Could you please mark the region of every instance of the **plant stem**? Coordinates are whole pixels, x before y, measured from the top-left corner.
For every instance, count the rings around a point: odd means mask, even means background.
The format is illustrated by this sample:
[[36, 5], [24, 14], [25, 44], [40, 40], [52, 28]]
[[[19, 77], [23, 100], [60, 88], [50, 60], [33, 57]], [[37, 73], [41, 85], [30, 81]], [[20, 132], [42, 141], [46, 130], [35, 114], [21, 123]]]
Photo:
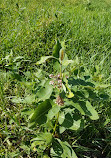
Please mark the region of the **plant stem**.
[[53, 131], [53, 136], [55, 134], [56, 128], [58, 123], [59, 113], [58, 111], [57, 118]]
[[[57, 118], [53, 131], [53, 136], [55, 134], [56, 128], [58, 123], [59, 113], [58, 111]], [[60, 78], [62, 81], [62, 61], [60, 59]]]
[[60, 77], [62, 80], [62, 61], [60, 61]]

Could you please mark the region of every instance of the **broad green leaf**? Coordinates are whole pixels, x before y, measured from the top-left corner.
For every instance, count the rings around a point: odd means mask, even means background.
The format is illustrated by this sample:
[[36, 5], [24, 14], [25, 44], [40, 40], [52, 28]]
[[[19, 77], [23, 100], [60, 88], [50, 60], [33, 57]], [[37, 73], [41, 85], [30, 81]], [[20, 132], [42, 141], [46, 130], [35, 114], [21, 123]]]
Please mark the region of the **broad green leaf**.
[[40, 125], [46, 123], [47, 119], [46, 115], [51, 108], [51, 104], [49, 100], [47, 100], [45, 101], [38, 105], [39, 106], [35, 109], [34, 113], [31, 118], [29, 123], [29, 127], [33, 126], [37, 123]]
[[26, 109], [28, 108], [24, 109], [21, 111], [21, 116], [27, 115], [28, 116], [32, 114], [33, 112], [34, 114], [34, 110], [32, 109]]
[[60, 112], [58, 121], [60, 125], [62, 124], [65, 118], [65, 116], [64, 112]]
[[59, 139], [54, 139], [54, 143], [52, 144], [51, 153], [50, 151], [51, 155], [52, 158], [54, 157], [58, 158], [56, 157], [63, 158], [77, 158], [76, 154], [75, 153], [71, 147], [68, 143], [69, 142], [64, 141], [66, 142], [63, 142]]
[[47, 144], [48, 145], [51, 143], [53, 138], [51, 133], [48, 132], [47, 134], [47, 132], [42, 135], [44, 136], [42, 136]]
[[97, 112], [94, 108], [90, 103], [89, 101], [83, 102], [85, 101], [80, 101], [77, 103], [72, 102], [74, 101], [67, 101], [66, 103], [67, 105], [71, 105], [75, 107], [75, 108], [79, 110], [82, 115], [87, 115], [88, 116], [93, 120], [97, 120], [99, 117]]
[[52, 119], [53, 117], [57, 115], [60, 110], [60, 105], [59, 107], [56, 103], [49, 111], [47, 115], [47, 117], [48, 121]]
[[62, 62], [62, 68], [63, 70], [67, 68], [68, 65], [74, 63], [74, 61], [72, 60], [68, 60], [67, 54], [65, 54], [65, 56]]
[[12, 102], [17, 103], [24, 103], [33, 104], [31, 103], [35, 102], [35, 95], [29, 95], [24, 98], [22, 98], [16, 97], [16, 96], [11, 99]]
[[53, 56], [57, 58], [59, 58], [59, 52], [62, 47], [61, 44], [59, 40], [58, 41], [57, 39], [56, 44], [54, 47]]
[[31, 103], [35, 102], [35, 95], [33, 94], [34, 95], [30, 95], [26, 96], [23, 100], [23, 103], [33, 104]]
[[37, 92], [37, 96], [39, 100], [43, 100], [43, 101], [50, 98], [51, 95], [53, 90], [53, 86], [49, 84], [49, 81], [47, 81], [44, 86], [45, 87], [43, 87]]
[[85, 115], [85, 113], [83, 109], [82, 108], [79, 103], [75, 103], [72, 101], [67, 100], [66, 103], [66, 105], [71, 105], [75, 107], [78, 111], [81, 111], [79, 112], [83, 115]]
[[[74, 113], [75, 108], [73, 108], [73, 105], [71, 108], [65, 107], [67, 108], [61, 109], [64, 111], [60, 112], [58, 121], [60, 125], [61, 125], [59, 129], [61, 134], [63, 132], [67, 129], [75, 130], [82, 129], [83, 129], [84, 125], [84, 122], [81, 118], [79, 114]], [[70, 103], [69, 105], [71, 105]]]
[[45, 61], [51, 58], [55, 58], [52, 56], [42, 56], [40, 60], [36, 62], [36, 65], [43, 64], [41, 63], [47, 62]]
[[78, 103], [73, 103], [72, 105], [77, 109], [79, 110], [82, 115], [85, 115], [86, 113], [86, 109]]
[[96, 120], [99, 119], [98, 113], [97, 112], [94, 108], [90, 103], [89, 101], [86, 101], [86, 106], [88, 110], [89, 112], [90, 110], [91, 116], [89, 116], [92, 120]]
[[[66, 129], [77, 130], [84, 127], [82, 127], [83, 123], [82, 125], [82, 120], [77, 118], [73, 118], [75, 117], [72, 115], [76, 115], [74, 114], [67, 113], [64, 118], [64, 120], [61, 125], [62, 126], [60, 127], [65, 127], [61, 129], [60, 130], [62, 133], [62, 129], [64, 133], [64, 128]], [[60, 119], [60, 118], [59, 117], [59, 119]], [[76, 120], [75, 121], [75, 119], [76, 119]], [[60, 121], [59, 120], [59, 122], [60, 122]]]
[[61, 158], [61, 156], [63, 153], [63, 149], [60, 143], [57, 139], [54, 139], [52, 143], [51, 153], [51, 157], [54, 158], [52, 157], [57, 157], [57, 156]]
[[45, 79], [41, 79], [40, 82], [39, 84], [38, 82], [38, 87], [43, 87], [44, 86], [45, 87], [46, 80]]
[[17, 103], [23, 103], [23, 98], [18, 97], [14, 96], [11, 100], [12, 102]]
[[81, 122], [82, 124], [81, 118], [80, 120], [76, 120], [78, 121], [74, 120], [73, 125], [69, 128], [72, 130], [79, 130], [77, 129], [81, 128]]
[[38, 145], [40, 142], [41, 141], [42, 141], [46, 143], [48, 145], [52, 142], [52, 138], [53, 138], [51, 133], [46, 132], [44, 133], [37, 134], [39, 135], [35, 138], [31, 140], [31, 142], [38, 141]]
[[60, 125], [66, 128], [67, 129], [69, 129], [73, 124], [73, 118], [70, 113], [67, 113], [65, 116], [63, 123]]
[[60, 72], [60, 65], [59, 61], [57, 61], [53, 63], [53, 69], [59, 72]]
[[74, 63], [74, 61], [72, 60], [63, 60], [62, 65], [67, 67], [70, 63]]
[[61, 142], [61, 144], [63, 148], [64, 152], [62, 156], [62, 158], [68, 158], [66, 157], [71, 158], [77, 158], [77, 156], [73, 149], [72, 148], [68, 143], [69, 142], [64, 141], [66, 142]]
[[[39, 140], [41, 141], [35, 141], [31, 143], [31, 149], [38, 152], [39, 153], [40, 152], [44, 152], [45, 148], [46, 150], [47, 144], [44, 143], [46, 142]], [[37, 147], [37, 148], [36, 149], [36, 147]]]
[[66, 129], [65, 127], [61, 126], [59, 126], [59, 131], [61, 135]]

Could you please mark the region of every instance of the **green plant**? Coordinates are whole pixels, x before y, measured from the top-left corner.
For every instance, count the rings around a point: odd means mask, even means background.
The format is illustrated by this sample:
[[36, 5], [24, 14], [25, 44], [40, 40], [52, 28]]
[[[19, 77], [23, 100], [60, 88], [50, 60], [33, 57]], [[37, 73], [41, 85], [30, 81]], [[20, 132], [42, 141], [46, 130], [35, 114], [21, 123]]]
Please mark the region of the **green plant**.
[[[111, 155], [108, 151], [110, 143], [110, 136], [106, 133], [110, 133], [110, 107], [107, 105], [110, 105], [110, 84], [103, 84], [103, 78], [100, 73], [99, 68], [96, 64], [94, 69], [87, 68], [83, 61], [76, 56], [74, 60], [69, 60], [65, 51], [65, 43], [57, 40], [56, 44], [54, 48], [52, 56], [45, 56], [41, 57], [41, 60], [37, 61], [35, 69], [33, 72], [29, 71], [23, 71], [23, 66], [25, 61], [23, 57], [19, 56], [18, 57], [14, 57], [12, 52], [0, 61], [3, 69], [0, 73], [2, 76], [0, 79], [0, 93], [1, 97], [0, 101], [2, 105], [0, 109], [1, 116], [1, 125], [2, 129], [0, 132], [2, 138], [1, 140], [1, 153], [9, 156], [14, 157], [14, 155], [20, 155], [25, 156], [29, 155], [44, 157], [48, 156], [55, 157], [76, 157], [74, 151], [76, 152], [78, 156], [83, 157], [83, 155], [92, 154], [92, 152], [99, 155], [100, 151], [93, 150], [100, 142], [102, 147], [102, 151], [104, 154]], [[45, 71], [45, 67], [49, 64], [49, 60], [53, 66], [51, 74]], [[102, 139], [101, 132], [103, 129], [105, 133], [104, 135], [105, 139]], [[98, 115], [95, 108], [99, 111], [100, 119], [98, 120]], [[88, 141], [89, 142], [88, 147], [85, 147]], [[85, 150], [88, 153], [84, 153]], [[99, 128], [94, 128], [97, 126]], [[18, 148], [15, 150], [16, 146]], [[4, 149], [7, 148], [7, 151]]]
[[49, 61], [52, 57], [54, 67], [56, 70], [56, 74], [51, 74], [49, 75], [49, 79], [46, 79], [43, 84], [42, 82], [42, 87], [38, 90], [36, 94], [37, 102], [37, 106], [34, 111], [33, 111], [29, 117], [29, 128], [32, 128], [39, 127], [39, 131], [37, 130], [38, 131], [36, 137], [31, 140], [31, 149], [35, 151], [37, 151], [38, 156], [41, 155], [47, 154], [48, 156], [55, 157], [77, 157], [71, 146], [71, 142], [62, 138], [62, 134], [66, 131], [71, 131], [82, 130], [84, 127], [88, 119], [87, 116], [91, 118], [92, 120], [96, 120], [99, 118], [98, 114], [95, 109], [91, 104], [93, 103], [93, 98], [92, 100], [89, 96], [91, 91], [92, 92], [94, 88], [95, 90], [95, 86], [93, 83], [80, 79], [79, 76], [76, 79], [70, 76], [77, 71], [82, 71], [77, 69], [78, 61], [77, 57], [75, 61], [71, 60], [68, 60], [67, 56], [65, 53], [65, 46], [64, 42], [60, 42], [58, 39], [54, 48], [53, 55], [54, 56], [45, 56], [41, 57], [41, 60], [36, 63], [37, 65], [42, 64], [48, 60]]

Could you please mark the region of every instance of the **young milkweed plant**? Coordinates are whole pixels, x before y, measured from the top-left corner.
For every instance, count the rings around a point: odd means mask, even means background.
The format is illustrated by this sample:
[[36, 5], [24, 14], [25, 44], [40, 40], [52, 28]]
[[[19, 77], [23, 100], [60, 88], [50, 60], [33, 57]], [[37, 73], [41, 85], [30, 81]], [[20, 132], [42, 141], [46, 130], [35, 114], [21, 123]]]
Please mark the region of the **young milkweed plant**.
[[[88, 119], [88, 117], [93, 120], [97, 120], [99, 117], [97, 112], [92, 105], [96, 97], [96, 101], [98, 96], [93, 97], [94, 90], [99, 87], [93, 83], [89, 81], [90, 76], [83, 75], [85, 78], [80, 78], [77, 72], [75, 71], [83, 71], [77, 68], [78, 64], [78, 57], [74, 60], [69, 60], [65, 51], [65, 46], [64, 42], [57, 40], [52, 56], [45, 56], [41, 57], [40, 61], [37, 61], [36, 65], [42, 64], [51, 60], [52, 60], [54, 73], [50, 74], [43, 80], [39, 81], [39, 89], [37, 90], [36, 97], [37, 107], [34, 109], [29, 117], [29, 121], [28, 126], [33, 129], [33, 128], [37, 130], [37, 134], [34, 138], [30, 140], [31, 144], [31, 149], [36, 152], [38, 157], [42, 157], [45, 158], [49, 157], [72, 158], [77, 158], [76, 154], [72, 148], [71, 142], [64, 138], [64, 133], [68, 131], [74, 131], [83, 129]], [[48, 72], [45, 73], [48, 74]]]

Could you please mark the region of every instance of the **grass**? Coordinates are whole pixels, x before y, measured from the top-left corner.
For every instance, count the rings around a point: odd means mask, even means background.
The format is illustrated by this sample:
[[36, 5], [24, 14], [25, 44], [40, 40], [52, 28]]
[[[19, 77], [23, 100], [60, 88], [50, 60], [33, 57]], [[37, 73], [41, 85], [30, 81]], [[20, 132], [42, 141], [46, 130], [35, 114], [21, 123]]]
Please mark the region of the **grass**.
[[[10, 97], [16, 96], [21, 97], [31, 94], [37, 82], [36, 75], [38, 70], [34, 63], [43, 55], [51, 55], [54, 47], [55, 41], [58, 37], [61, 41], [65, 40], [66, 48], [66, 52], [70, 59], [75, 59], [76, 55], [79, 59], [81, 64], [90, 71], [95, 81], [99, 82], [102, 84], [111, 84], [111, 12], [111, 0], [89, 0], [91, 1], [83, 0], [55, 0], [57, 1], [51, 0], [46, 1], [44, 0], [26, 0], [2, 0], [0, 6], [1, 28], [0, 73], [0, 113], [1, 117], [0, 124], [0, 158], [17, 157], [36, 157], [36, 153], [32, 151], [29, 146], [31, 137], [36, 134], [36, 131], [32, 131], [27, 128], [27, 115], [24, 115], [23, 110], [27, 109], [34, 106], [32, 103], [27, 104], [13, 103], [10, 101]], [[67, 139], [72, 138], [76, 140], [73, 146], [76, 150], [77, 155], [81, 158], [86, 157], [109, 158], [111, 154], [110, 150], [111, 146], [111, 106], [111, 99], [107, 100], [107, 96], [99, 103], [97, 102], [96, 108], [101, 116], [98, 122], [89, 121], [89, 125], [81, 132], [71, 132], [71, 137]], [[51, 65], [44, 65], [43, 68], [51, 72]], [[110, 88], [106, 90], [100, 92], [102, 93], [108, 93], [110, 97]], [[21, 58], [13, 62], [17, 56], [21, 56], [25, 59]], [[9, 55], [7, 61], [2, 59]], [[9, 53], [12, 52], [12, 55]]]
[[[1, 42], [2, 45], [1, 50], [1, 58], [7, 54], [12, 50], [16, 54], [24, 55], [26, 58], [30, 59], [35, 62], [41, 55], [47, 54], [51, 54], [55, 41], [57, 37], [64, 41], [65, 38], [67, 48], [66, 53], [73, 59], [77, 54], [80, 58], [82, 56], [84, 61], [89, 64], [89, 58], [91, 61], [91, 65], [97, 64], [101, 64], [100, 66], [104, 67], [105, 66], [109, 71], [110, 67], [110, 57], [111, 53], [110, 51], [111, 47], [110, 42], [111, 23], [109, 19], [111, 18], [110, 9], [111, 5], [109, 1], [98, 1], [96, 4], [96, 1], [92, 1], [89, 3], [86, 1], [65, 1], [57, 2], [48, 0], [47, 2], [43, 1], [33, 1], [33, 3], [29, 1], [3, 1], [1, 4], [1, 26], [2, 24], [1, 33], [2, 37]], [[108, 78], [109, 74], [104, 72]]]

